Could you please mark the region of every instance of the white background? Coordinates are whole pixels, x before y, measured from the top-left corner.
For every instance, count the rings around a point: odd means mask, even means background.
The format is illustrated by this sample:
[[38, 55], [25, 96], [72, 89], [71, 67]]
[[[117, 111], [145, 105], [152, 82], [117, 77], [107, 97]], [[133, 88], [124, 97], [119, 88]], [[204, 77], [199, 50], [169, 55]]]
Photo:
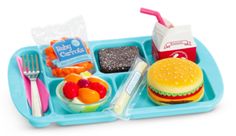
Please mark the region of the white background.
[[[85, 0], [81, 1], [77, 0], [63, 0], [59, 1], [47, 0], [14, 0], [0, 1], [0, 53], [1, 57], [0, 64], [0, 135], [22, 135], [26, 136], [33, 135], [47, 136], [48, 135], [78, 135], [76, 136], [92, 135], [96, 136], [101, 135], [153, 135], [157, 136], [166, 135], [225, 135], [235, 135], [236, 108], [235, 103], [236, 98], [235, 81], [236, 72], [235, 71], [235, 51], [236, 47], [235, 36], [236, 25], [235, 16], [236, 10], [234, 1], [224, 0], [158, 0], [154, 1], [148, 0], [118, 0], [114, 1], [110, 0], [105, 1], [101, 0], [93, 0], [95, 1]], [[201, 40], [207, 47], [214, 57], [221, 71], [224, 82], [224, 97], [214, 111], [201, 114], [177, 116], [131, 121], [120, 121], [109, 123], [75, 126], [61, 127], [54, 124], [46, 128], [41, 129], [37, 129], [33, 127], [18, 113], [11, 100], [8, 87], [7, 70], [9, 60], [11, 56], [16, 50], [25, 46], [35, 45], [30, 32], [33, 27], [44, 26], [50, 24], [62, 23], [65, 21], [78, 15], [83, 15], [86, 21], [89, 40], [97, 40], [130, 37], [150, 35], [156, 20], [156, 18], [139, 13], [139, 7], [144, 7], [160, 11], [163, 16], [168, 19], [176, 25], [187, 24], [191, 24], [194, 36]]]

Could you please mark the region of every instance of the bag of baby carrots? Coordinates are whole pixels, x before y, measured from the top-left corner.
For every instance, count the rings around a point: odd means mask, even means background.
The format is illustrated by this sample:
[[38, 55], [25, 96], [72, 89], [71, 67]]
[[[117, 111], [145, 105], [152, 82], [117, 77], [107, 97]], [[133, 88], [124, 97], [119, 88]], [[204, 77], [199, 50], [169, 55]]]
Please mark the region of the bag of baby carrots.
[[43, 59], [46, 65], [49, 70], [51, 75], [55, 77], [64, 77], [72, 73], [80, 74], [82, 72], [88, 71], [92, 72], [93, 68], [93, 58], [90, 52], [87, 41], [85, 25], [82, 17], [78, 17], [73, 19], [62, 25], [56, 25], [40, 28], [36, 28], [32, 30], [32, 34], [34, 39], [39, 46], [39, 48], [42, 53]]

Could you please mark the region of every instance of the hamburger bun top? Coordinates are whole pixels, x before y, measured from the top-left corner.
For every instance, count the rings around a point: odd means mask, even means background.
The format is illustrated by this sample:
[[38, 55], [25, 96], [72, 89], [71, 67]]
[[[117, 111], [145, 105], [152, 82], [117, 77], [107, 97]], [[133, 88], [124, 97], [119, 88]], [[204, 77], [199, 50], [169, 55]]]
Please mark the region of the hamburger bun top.
[[187, 95], [195, 92], [198, 88], [202, 86], [203, 82], [203, 75], [201, 70], [199, 66], [193, 62], [186, 59], [176, 58], [168, 58], [157, 61], [149, 68], [147, 75], [147, 79], [148, 85], [153, 91], [162, 95], [174, 96], [178, 96]]

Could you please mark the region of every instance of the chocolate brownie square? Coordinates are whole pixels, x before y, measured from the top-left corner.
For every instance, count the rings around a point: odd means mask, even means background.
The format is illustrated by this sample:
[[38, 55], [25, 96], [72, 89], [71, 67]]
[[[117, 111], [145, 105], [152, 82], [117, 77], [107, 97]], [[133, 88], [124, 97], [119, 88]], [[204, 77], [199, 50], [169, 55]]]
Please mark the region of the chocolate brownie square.
[[134, 60], [138, 55], [139, 57], [139, 49], [135, 46], [125, 46], [127, 47], [111, 48], [102, 49], [98, 51], [98, 55], [100, 66], [100, 71], [106, 73], [121, 72], [128, 71], [132, 64]]

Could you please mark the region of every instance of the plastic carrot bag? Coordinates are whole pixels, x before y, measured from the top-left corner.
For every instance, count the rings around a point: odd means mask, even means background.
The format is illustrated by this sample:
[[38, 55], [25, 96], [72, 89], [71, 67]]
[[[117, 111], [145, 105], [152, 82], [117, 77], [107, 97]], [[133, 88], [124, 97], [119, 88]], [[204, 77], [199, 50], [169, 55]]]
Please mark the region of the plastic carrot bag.
[[86, 33], [86, 29], [84, 21], [82, 17], [78, 17], [73, 19], [72, 19], [65, 23], [60, 25], [50, 25], [50, 26], [34, 28], [32, 31], [32, 35], [39, 48], [42, 53], [43, 59], [45, 64], [48, 68], [49, 74], [56, 77], [64, 77], [69, 74], [73, 73], [80, 74], [81, 72], [88, 71], [92, 72], [93, 68], [93, 58], [90, 52], [88, 45]]

